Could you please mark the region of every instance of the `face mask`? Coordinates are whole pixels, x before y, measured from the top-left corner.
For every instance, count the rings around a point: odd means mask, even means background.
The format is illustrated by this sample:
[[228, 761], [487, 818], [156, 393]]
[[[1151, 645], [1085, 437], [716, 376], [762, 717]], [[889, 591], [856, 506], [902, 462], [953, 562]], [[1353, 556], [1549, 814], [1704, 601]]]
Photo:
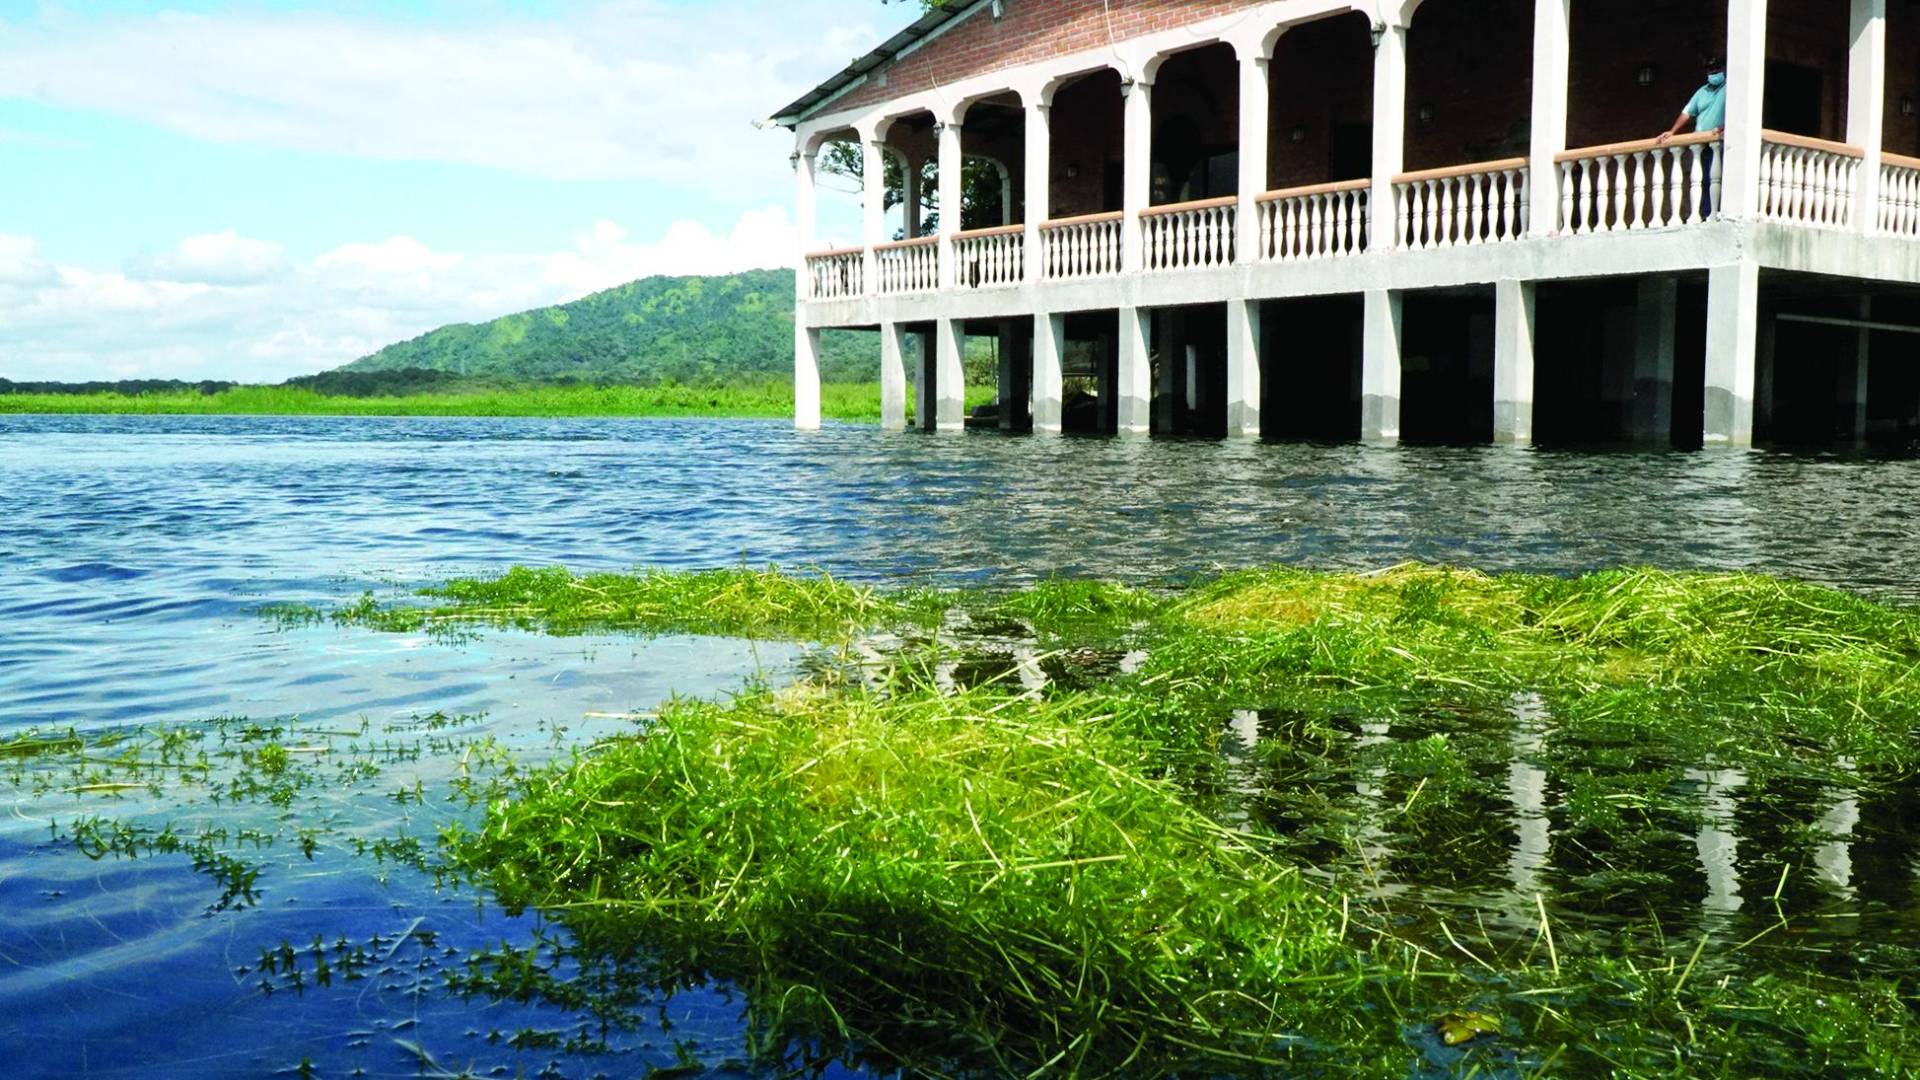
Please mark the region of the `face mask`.
[[1726, 79], [1726, 74], [1719, 72], [1711, 73], [1707, 78], [1707, 85], [1716, 89], [1724, 86]]

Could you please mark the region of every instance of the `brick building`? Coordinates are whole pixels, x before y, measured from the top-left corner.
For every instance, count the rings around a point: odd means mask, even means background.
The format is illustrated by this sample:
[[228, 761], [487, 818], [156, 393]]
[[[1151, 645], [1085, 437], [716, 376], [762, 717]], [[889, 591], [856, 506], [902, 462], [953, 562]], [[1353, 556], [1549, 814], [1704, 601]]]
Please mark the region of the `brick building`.
[[[996, 422], [1007, 428], [1431, 441], [1749, 443], [1756, 439], [1858, 439], [1920, 424], [1920, 132], [1920, 3], [1909, 0], [960, 0], [926, 16], [777, 114], [795, 133], [801, 231], [813, 235], [815, 173], [832, 143], [851, 143], [863, 177], [864, 243], [801, 256], [796, 366], [798, 424], [819, 423], [813, 353], [822, 328], [877, 329], [886, 424], [905, 426], [906, 361], [920, 340], [919, 422], [938, 429], [964, 426], [961, 352], [968, 334], [997, 337], [1002, 357]], [[1726, 127], [1656, 141], [1720, 56], [1728, 83]]]

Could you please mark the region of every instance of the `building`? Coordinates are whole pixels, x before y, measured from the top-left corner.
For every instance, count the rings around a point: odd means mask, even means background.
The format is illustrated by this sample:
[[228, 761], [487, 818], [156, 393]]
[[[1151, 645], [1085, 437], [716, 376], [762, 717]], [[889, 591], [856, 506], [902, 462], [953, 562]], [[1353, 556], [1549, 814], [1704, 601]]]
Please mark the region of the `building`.
[[[1006, 428], [1419, 441], [1722, 444], [1863, 439], [1870, 431], [1912, 432], [1920, 411], [1920, 0], [960, 0], [923, 18], [777, 114], [792, 131], [802, 237], [796, 329], [796, 424], [818, 425], [817, 335], [826, 328], [877, 328], [886, 425], [904, 427], [909, 340], [921, 341], [920, 423], [945, 430], [965, 425], [961, 356], [968, 334], [997, 337], [1001, 350], [998, 423]], [[864, 179], [864, 237], [858, 246], [815, 251], [815, 182], [834, 143], [850, 143]], [[1721, 55], [1728, 83], [1725, 129], [1657, 141]], [[902, 205], [887, 206], [890, 161]]]

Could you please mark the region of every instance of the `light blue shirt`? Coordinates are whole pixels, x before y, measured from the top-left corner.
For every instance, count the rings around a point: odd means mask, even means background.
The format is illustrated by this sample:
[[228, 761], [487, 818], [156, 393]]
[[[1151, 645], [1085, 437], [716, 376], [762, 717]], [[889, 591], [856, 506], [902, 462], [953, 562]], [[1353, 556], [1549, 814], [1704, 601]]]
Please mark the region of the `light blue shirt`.
[[1713, 77], [1695, 93], [1686, 106], [1684, 112], [1695, 119], [1695, 130], [1702, 132], [1717, 130], [1724, 127], [1726, 110], [1726, 83], [1724, 75], [1718, 75]]

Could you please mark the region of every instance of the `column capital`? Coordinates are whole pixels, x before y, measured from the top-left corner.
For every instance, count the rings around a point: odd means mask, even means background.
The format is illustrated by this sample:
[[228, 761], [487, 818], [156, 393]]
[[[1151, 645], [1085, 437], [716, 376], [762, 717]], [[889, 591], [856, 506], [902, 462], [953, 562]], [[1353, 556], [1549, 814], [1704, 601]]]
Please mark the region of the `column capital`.
[[1121, 87], [1123, 96], [1130, 96], [1136, 88], [1150, 93], [1153, 85], [1153, 80], [1142, 76], [1137, 77], [1126, 77], [1122, 79]]
[[938, 121], [933, 125], [933, 129], [936, 135], [942, 135], [951, 130], [957, 133], [963, 130], [964, 124], [959, 121]]

